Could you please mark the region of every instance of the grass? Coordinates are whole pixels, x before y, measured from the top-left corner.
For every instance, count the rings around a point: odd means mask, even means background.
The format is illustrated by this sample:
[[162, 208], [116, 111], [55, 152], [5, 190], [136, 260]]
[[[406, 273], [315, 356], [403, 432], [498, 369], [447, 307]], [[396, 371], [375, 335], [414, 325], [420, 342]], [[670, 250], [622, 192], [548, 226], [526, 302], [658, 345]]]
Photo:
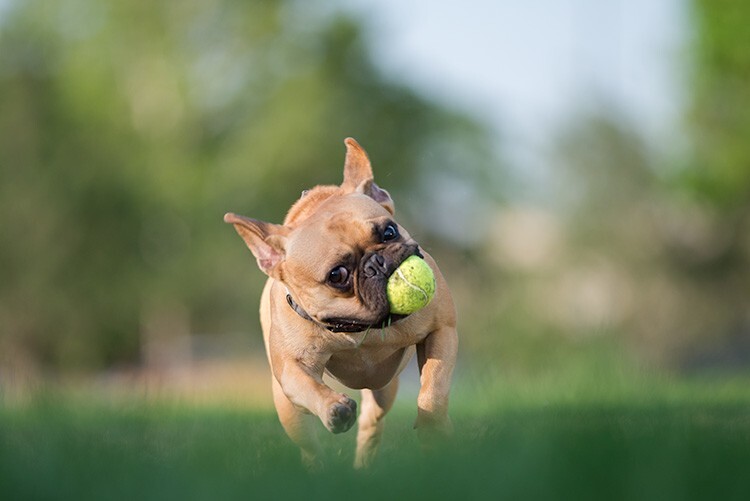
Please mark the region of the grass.
[[354, 433], [326, 437], [328, 468], [312, 475], [301, 468], [296, 448], [287, 440], [272, 411], [127, 399], [115, 403], [86, 398], [82, 394], [41, 393], [23, 405], [0, 405], [0, 499], [321, 499], [335, 496], [372, 499], [749, 499], [750, 485], [750, 385], [740, 380], [732, 382], [655, 383], [645, 391], [622, 388], [609, 391], [590, 384], [563, 392], [552, 383], [485, 387], [482, 392], [462, 391], [455, 396], [452, 416], [457, 430], [452, 442], [429, 452], [421, 452], [412, 424], [415, 413], [412, 400], [401, 400], [390, 416], [379, 460], [369, 472], [352, 471]]

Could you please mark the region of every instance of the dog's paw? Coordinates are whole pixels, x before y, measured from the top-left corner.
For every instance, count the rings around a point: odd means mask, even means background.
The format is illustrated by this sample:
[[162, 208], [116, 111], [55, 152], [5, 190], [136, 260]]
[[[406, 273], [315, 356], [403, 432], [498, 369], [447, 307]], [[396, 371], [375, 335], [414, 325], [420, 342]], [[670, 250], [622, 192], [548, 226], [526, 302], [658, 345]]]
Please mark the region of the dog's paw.
[[441, 413], [439, 414], [418, 409], [418, 415], [414, 427], [417, 430], [423, 449], [427, 449], [449, 443], [453, 434], [453, 425], [447, 414]]
[[356, 421], [357, 413], [357, 403], [346, 395], [342, 395], [340, 399], [332, 404], [328, 408], [326, 426], [332, 433], [340, 433], [345, 432], [351, 428]]

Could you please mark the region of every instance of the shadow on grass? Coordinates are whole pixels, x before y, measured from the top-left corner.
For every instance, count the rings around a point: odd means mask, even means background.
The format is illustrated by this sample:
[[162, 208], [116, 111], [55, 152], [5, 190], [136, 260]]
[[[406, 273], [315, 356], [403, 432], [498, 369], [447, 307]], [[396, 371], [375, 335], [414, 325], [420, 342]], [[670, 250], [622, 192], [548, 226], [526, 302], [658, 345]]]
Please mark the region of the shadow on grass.
[[39, 399], [26, 406], [0, 409], [0, 499], [320, 499], [341, 496], [362, 499], [705, 499], [746, 499], [750, 489], [750, 412], [748, 406], [740, 403], [609, 405], [528, 405], [475, 412], [465, 406], [453, 414], [457, 432], [452, 443], [427, 453], [421, 452], [412, 425], [413, 409], [400, 406], [390, 415], [380, 455], [374, 467], [365, 473], [351, 470], [355, 433], [326, 437], [328, 469], [318, 474], [309, 474], [301, 468], [297, 451], [283, 433], [273, 413], [244, 410], [137, 403], [116, 406], [89, 404], [52, 397]]

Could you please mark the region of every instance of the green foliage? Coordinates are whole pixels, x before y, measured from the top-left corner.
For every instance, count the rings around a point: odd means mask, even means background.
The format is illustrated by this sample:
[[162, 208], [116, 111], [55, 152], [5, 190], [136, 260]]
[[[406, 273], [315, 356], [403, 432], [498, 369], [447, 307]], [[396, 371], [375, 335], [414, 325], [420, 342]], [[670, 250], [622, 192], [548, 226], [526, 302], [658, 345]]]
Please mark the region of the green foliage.
[[[140, 0], [48, 2], [43, 0], [10, 1], [0, 19], [0, 182], [0, 352], [38, 360], [47, 366], [95, 368], [139, 360], [144, 329], [161, 318], [183, 318], [192, 333], [244, 331], [257, 325], [256, 302], [263, 279], [239, 240], [220, 218], [228, 210], [279, 223], [299, 192], [315, 184], [340, 182], [345, 136], [356, 136], [370, 153], [381, 185], [407, 198], [409, 185], [453, 167], [448, 158], [431, 156], [436, 143], [463, 152], [459, 165], [486, 166], [491, 159], [487, 138], [477, 123], [443, 108], [388, 80], [373, 66], [358, 21], [333, 14], [322, 14], [301, 2], [175, 1], [153, 3]], [[419, 223], [419, 215], [405, 213]]]
[[693, 101], [691, 117], [694, 163], [686, 176], [686, 182], [696, 192], [723, 207], [731, 208], [744, 207], [746, 211], [750, 200], [750, 151], [746, 140], [750, 135], [750, 39], [747, 26], [750, 21], [750, 6], [741, 0], [694, 0], [693, 7], [697, 34], [694, 38], [694, 50]]

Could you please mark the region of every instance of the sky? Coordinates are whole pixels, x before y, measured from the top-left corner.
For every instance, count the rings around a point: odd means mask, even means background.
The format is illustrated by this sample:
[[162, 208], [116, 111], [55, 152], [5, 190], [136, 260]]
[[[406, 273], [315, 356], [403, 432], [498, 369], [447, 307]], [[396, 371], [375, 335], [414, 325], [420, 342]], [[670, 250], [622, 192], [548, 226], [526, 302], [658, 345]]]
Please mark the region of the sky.
[[639, 129], [646, 140], [656, 147], [677, 140], [681, 113], [684, 108], [683, 78], [686, 74], [689, 15], [687, 0], [543, 0], [517, 1], [465, 0], [461, 2], [421, 0], [349, 0], [345, 7], [368, 21], [376, 61], [390, 74], [396, 75], [427, 95], [471, 112], [495, 128], [505, 156], [517, 166], [534, 170], [534, 165], [545, 162], [543, 152], [571, 116], [593, 110], [601, 104], [615, 110]]

